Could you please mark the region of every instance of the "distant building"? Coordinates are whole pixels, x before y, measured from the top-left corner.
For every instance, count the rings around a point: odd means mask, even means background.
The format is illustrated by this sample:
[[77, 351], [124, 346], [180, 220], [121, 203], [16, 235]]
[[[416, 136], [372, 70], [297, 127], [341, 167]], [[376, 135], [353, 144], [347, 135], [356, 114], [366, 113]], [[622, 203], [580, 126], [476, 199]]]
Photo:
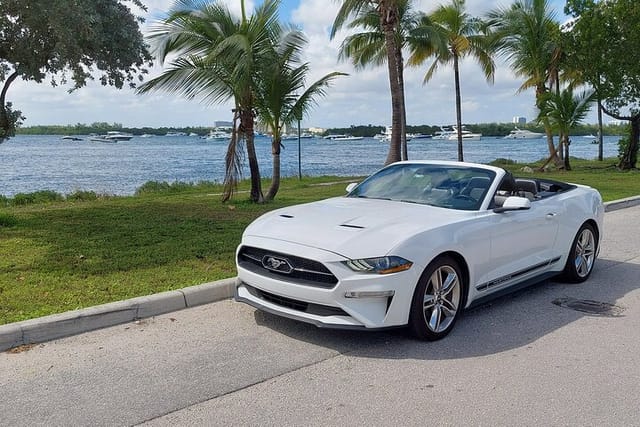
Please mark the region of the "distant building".
[[307, 130], [311, 133], [320, 135], [324, 133], [327, 130], [323, 128], [313, 127], [311, 127]]
[[229, 121], [214, 121], [214, 126], [217, 128], [233, 128], [233, 123]]
[[517, 125], [524, 125], [528, 122], [527, 121], [526, 117], [520, 116], [514, 116], [513, 119], [513, 123]]

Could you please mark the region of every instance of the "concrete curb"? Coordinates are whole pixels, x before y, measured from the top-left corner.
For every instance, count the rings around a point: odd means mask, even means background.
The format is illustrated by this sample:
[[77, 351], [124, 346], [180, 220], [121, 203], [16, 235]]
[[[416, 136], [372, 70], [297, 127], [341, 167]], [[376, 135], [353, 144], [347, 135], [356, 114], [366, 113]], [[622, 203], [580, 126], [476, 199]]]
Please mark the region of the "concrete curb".
[[233, 296], [235, 281], [235, 277], [218, 281], [172, 291], [164, 292], [67, 312], [0, 326], [0, 352], [22, 345], [44, 342], [93, 330], [112, 326], [187, 308], [227, 299]]
[[640, 204], [640, 196], [634, 196], [629, 198], [621, 199], [604, 203], [605, 207], [605, 212], [608, 212], [616, 210], [635, 206]]
[[[0, 352], [22, 345], [44, 342], [93, 330], [133, 321], [187, 308], [231, 298], [234, 292], [235, 278], [231, 278], [177, 290], [165, 292], [63, 313], [0, 326]], [[632, 207], [640, 204], [640, 195], [605, 203], [605, 212]]]

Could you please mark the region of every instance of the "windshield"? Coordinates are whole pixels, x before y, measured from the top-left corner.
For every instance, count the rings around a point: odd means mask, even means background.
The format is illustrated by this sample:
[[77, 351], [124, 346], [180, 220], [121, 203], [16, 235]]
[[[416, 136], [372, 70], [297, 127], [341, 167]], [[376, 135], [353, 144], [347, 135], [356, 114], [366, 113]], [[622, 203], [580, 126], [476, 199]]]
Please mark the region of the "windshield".
[[494, 171], [478, 168], [442, 165], [416, 164], [396, 164], [381, 170], [368, 178], [347, 195], [347, 197], [372, 198], [422, 204], [461, 210], [475, 210], [479, 209], [495, 176]]

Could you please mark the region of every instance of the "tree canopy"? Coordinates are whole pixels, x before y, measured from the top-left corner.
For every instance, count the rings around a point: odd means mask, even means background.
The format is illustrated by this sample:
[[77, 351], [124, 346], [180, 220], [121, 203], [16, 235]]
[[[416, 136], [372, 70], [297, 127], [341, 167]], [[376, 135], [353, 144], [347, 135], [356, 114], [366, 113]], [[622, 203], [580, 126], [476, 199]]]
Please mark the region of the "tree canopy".
[[0, 142], [13, 135], [14, 126], [21, 116], [20, 112], [12, 110], [10, 102], [7, 109], [6, 96], [10, 85], [18, 78], [39, 83], [50, 77], [50, 83], [55, 86], [72, 82], [72, 90], [80, 88], [97, 76], [102, 84], [121, 88], [127, 83], [132, 86], [145, 72], [145, 62], [151, 60], [138, 25], [143, 21], [134, 15], [126, 3], [145, 9], [140, 0], [1, 0], [0, 5], [0, 80], [3, 84], [0, 100]]
[[631, 133], [629, 143], [621, 154], [619, 168], [626, 169], [635, 167], [640, 136], [640, 65], [636, 53], [640, 44], [640, 4], [635, 0], [617, 0], [613, 2], [595, 2], [591, 0], [574, 0], [567, 3], [567, 11], [575, 15], [576, 19], [565, 35], [571, 65], [582, 72], [582, 79], [593, 87], [602, 101], [605, 113], [619, 120], [628, 120], [631, 124]]

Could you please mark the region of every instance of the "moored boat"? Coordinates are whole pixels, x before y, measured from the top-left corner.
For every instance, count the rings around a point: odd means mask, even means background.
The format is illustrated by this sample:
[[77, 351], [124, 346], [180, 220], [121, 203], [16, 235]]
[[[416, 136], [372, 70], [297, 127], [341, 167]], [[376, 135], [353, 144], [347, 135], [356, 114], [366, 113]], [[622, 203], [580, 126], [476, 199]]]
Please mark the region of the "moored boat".
[[536, 139], [540, 138], [544, 136], [544, 134], [530, 131], [525, 129], [520, 129], [516, 127], [514, 130], [510, 131], [510, 133], [503, 138], [506, 139]]
[[[464, 126], [461, 131], [461, 135], [463, 140], [480, 140], [483, 134], [479, 133], [475, 133], [464, 129]], [[458, 133], [457, 128], [456, 126], [452, 126], [453, 130], [453, 133], [448, 136], [447, 139], [450, 140], [457, 141], [458, 139]]]
[[134, 136], [131, 134], [118, 131], [109, 131], [104, 135], [96, 135], [90, 136], [89, 140], [96, 142], [108, 142], [113, 143], [121, 141], [128, 141]]
[[211, 130], [207, 136], [204, 138], [208, 140], [221, 141], [227, 141], [231, 139], [231, 133], [224, 129], [220, 128], [216, 128], [212, 130]]
[[331, 139], [331, 140], [336, 141], [350, 141], [361, 140], [365, 137], [360, 136], [344, 135], [340, 136], [339, 136], [332, 138]]
[[448, 137], [454, 133], [454, 131], [450, 128], [446, 127], [442, 127], [440, 128], [441, 130], [440, 131], [436, 131], [432, 137], [432, 139], [437, 140], [446, 140], [450, 138]]

